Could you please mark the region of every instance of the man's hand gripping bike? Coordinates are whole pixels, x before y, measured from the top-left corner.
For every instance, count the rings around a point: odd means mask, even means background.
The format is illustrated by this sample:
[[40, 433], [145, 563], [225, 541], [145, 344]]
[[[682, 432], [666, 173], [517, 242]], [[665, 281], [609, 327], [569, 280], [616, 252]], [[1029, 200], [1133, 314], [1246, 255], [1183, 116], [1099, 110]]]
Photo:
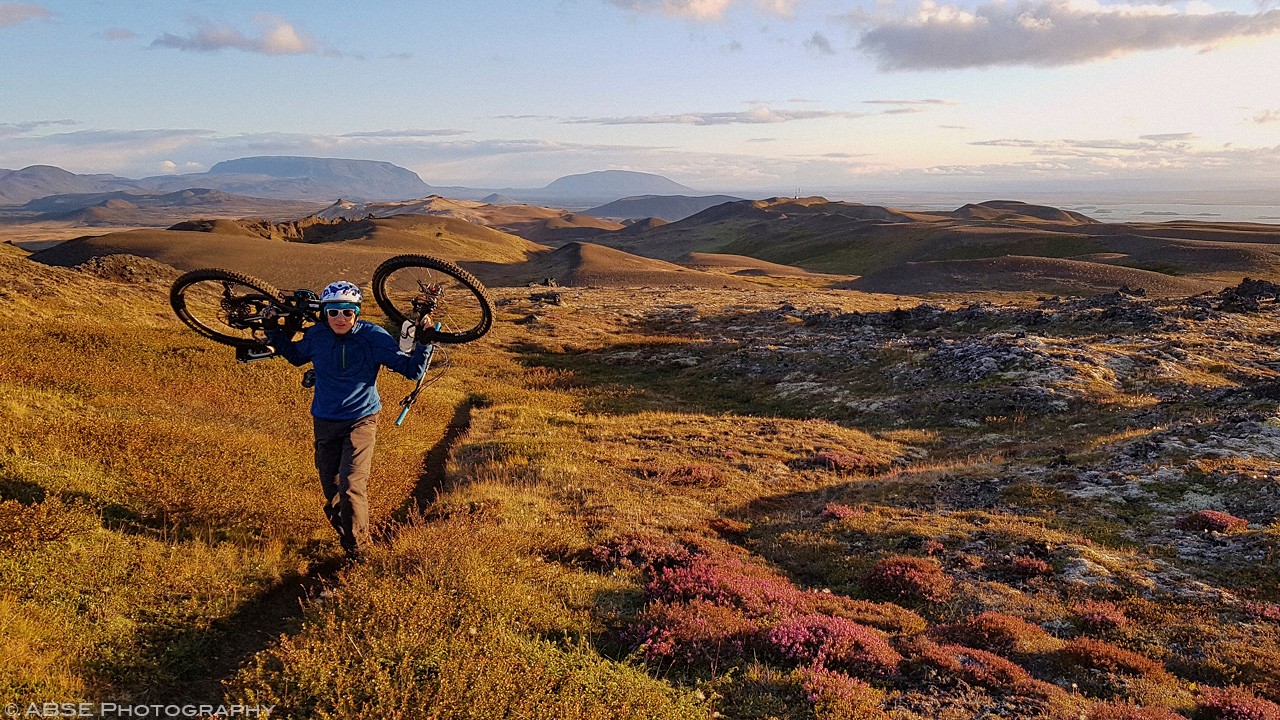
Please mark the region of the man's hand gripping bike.
[[[492, 328], [492, 307], [483, 285], [472, 275], [451, 262], [423, 255], [401, 255], [386, 260], [373, 272], [372, 289], [375, 300], [390, 321], [400, 328], [402, 346], [416, 329], [416, 341], [429, 345], [427, 368], [418, 379], [415, 389], [404, 399], [396, 424], [400, 426], [422, 389], [440, 379], [449, 364], [446, 353], [437, 365], [438, 372], [431, 374], [431, 365], [439, 344], [460, 344], [479, 339]], [[268, 342], [267, 331], [276, 330], [299, 334], [320, 321], [319, 295], [305, 288], [284, 293], [262, 280], [242, 273], [220, 269], [198, 269], [180, 276], [171, 287], [170, 302], [180, 320], [201, 335], [236, 348], [236, 359], [245, 362], [273, 357], [277, 354]], [[423, 319], [431, 319], [423, 328]]]

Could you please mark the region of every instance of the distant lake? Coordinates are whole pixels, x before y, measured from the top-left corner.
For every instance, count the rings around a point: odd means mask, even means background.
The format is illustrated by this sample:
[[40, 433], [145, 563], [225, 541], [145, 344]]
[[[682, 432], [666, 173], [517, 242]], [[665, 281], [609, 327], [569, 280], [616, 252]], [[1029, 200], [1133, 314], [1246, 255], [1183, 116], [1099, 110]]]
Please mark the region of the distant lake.
[[[1041, 204], [1081, 213], [1100, 221], [1112, 223], [1131, 222], [1155, 223], [1177, 221], [1222, 222], [1248, 222], [1280, 225], [1280, 205], [1215, 205], [1211, 204], [1145, 203], [1065, 203], [1042, 199], [1026, 199], [1030, 204]], [[960, 197], [939, 201], [907, 196], [892, 196], [876, 197], [873, 193], [858, 197], [850, 197], [849, 201], [879, 204], [903, 210], [930, 211], [952, 211], [966, 202], [981, 202]]]

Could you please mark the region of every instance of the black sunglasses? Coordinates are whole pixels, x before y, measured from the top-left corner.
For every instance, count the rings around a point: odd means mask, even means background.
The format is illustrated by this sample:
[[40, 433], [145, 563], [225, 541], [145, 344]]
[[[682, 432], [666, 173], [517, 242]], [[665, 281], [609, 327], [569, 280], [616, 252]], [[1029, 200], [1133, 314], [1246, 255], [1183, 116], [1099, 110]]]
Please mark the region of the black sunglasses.
[[326, 310], [328, 317], [333, 318], [339, 317], [340, 315], [346, 317], [351, 317], [357, 314], [357, 311], [349, 308], [337, 309], [330, 308]]

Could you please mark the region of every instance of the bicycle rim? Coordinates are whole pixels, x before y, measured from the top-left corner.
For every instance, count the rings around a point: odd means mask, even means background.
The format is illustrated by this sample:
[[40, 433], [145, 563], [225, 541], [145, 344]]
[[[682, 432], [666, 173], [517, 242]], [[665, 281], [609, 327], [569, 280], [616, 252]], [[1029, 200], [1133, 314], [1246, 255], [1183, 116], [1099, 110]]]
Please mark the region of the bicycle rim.
[[266, 308], [279, 305], [279, 292], [272, 286], [253, 277], [229, 271], [209, 269], [190, 272], [175, 281], [170, 294], [171, 304], [179, 319], [199, 334], [224, 344], [246, 347], [260, 345], [263, 341], [261, 314]]
[[471, 342], [487, 333], [492, 323], [492, 310], [483, 286], [476, 278], [452, 263], [427, 256], [398, 256], [385, 262], [375, 271], [373, 285], [375, 299], [386, 315], [398, 325], [409, 319], [417, 322], [422, 301], [429, 298], [433, 306], [430, 313], [433, 320], [441, 325], [439, 331], [426, 331], [421, 339], [432, 342], [455, 343]]

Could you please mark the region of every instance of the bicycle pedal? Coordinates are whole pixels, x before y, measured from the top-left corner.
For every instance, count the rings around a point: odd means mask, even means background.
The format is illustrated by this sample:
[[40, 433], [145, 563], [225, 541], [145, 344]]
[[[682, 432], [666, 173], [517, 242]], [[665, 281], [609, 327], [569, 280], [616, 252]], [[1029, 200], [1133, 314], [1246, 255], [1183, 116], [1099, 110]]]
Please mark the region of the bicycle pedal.
[[270, 358], [275, 356], [275, 350], [270, 346], [263, 345], [250, 347], [238, 346], [236, 349], [236, 358], [238, 362], [245, 363]]

